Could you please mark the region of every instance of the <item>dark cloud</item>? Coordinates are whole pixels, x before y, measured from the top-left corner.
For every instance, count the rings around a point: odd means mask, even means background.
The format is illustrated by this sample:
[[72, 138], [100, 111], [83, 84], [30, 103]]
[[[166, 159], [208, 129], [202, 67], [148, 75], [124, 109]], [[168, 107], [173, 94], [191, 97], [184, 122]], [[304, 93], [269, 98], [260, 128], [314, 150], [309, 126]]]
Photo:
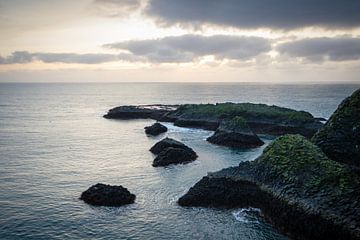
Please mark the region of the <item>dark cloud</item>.
[[41, 61], [45, 63], [67, 63], [90, 64], [96, 64], [108, 62], [121, 60], [126, 61], [136, 61], [141, 60], [129, 54], [97, 54], [93, 53], [89, 54], [64, 53], [30, 53], [26, 51], [16, 51], [10, 55], [5, 58], [0, 56], [0, 64], [17, 64], [29, 63], [35, 61]]
[[232, 36], [224, 35], [207, 36], [195, 35], [183, 35], [161, 38], [162, 39], [129, 41], [114, 43], [103, 45], [106, 47], [117, 49], [126, 50], [132, 53], [133, 55], [144, 58], [151, 62], [190, 62], [202, 56], [213, 55], [218, 59], [224, 59], [247, 60], [257, 56], [262, 53], [268, 52], [271, 48], [270, 41], [266, 39], [257, 37]]
[[309, 61], [315, 62], [332, 61], [360, 60], [360, 38], [343, 37], [339, 37], [329, 38], [324, 37], [322, 38], [317, 38], [305, 39], [286, 43], [282, 44], [277, 47], [277, 51], [284, 55], [292, 57], [296, 57], [303, 58]]
[[156, 18], [161, 22], [168, 25], [175, 24], [186, 24], [198, 26], [205, 24], [225, 25], [240, 28], [258, 28], [263, 27], [281, 29], [287, 29], [300, 28], [308, 26], [320, 26], [328, 28], [351, 28], [360, 26], [360, 0], [221, 0], [183, 0], [179, 1], [163, 0], [150, 0], [144, 12], [148, 15]]

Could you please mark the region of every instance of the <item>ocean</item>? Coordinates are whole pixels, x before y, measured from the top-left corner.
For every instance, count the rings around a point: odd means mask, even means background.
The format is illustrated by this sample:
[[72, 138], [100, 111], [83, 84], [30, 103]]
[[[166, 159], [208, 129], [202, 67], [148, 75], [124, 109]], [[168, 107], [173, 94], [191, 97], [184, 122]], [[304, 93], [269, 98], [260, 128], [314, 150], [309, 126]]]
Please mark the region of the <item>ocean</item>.
[[[308, 111], [316, 117], [328, 118], [342, 100], [356, 90], [360, 85], [340, 84], [323, 85], [319, 84], [298, 85], [231, 83], [81, 83], [0, 83], [0, 239], [198, 239], [287, 239], [266, 223], [257, 209], [216, 209], [181, 207], [176, 204], [177, 199], [206, 174], [253, 159], [260, 155], [264, 147], [248, 150], [234, 149], [212, 145], [204, 140], [212, 133], [204, 130], [180, 128], [168, 123], [169, 131], [157, 137], [146, 137], [143, 127], [153, 124], [154, 120], [110, 120], [102, 117], [110, 108], [121, 105], [238, 102], [264, 103]], [[194, 149], [200, 157], [190, 164], [156, 168], [151, 166], [154, 156], [148, 151], [150, 147], [165, 136], [178, 139]], [[89, 206], [79, 199], [80, 193], [98, 182], [124, 186], [137, 196], [135, 204], [118, 208]], [[263, 136], [263, 140], [268, 144], [273, 138]]]

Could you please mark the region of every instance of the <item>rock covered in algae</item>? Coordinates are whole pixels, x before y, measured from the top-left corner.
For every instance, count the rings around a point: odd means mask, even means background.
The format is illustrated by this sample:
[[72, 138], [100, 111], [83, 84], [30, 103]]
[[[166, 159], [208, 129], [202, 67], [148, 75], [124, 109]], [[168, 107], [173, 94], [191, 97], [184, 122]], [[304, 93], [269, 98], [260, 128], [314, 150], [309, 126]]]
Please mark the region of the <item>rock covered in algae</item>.
[[251, 130], [247, 124], [245, 119], [238, 116], [231, 119], [227, 119], [222, 121], [219, 127], [212, 136], [211, 136], [206, 140], [214, 144], [232, 147], [247, 148], [252, 148], [260, 146], [265, 143]]
[[326, 123], [314, 136], [311, 140], [318, 146], [319, 146], [328, 157], [336, 161], [360, 167], [360, 88], [349, 97], [344, 100]]

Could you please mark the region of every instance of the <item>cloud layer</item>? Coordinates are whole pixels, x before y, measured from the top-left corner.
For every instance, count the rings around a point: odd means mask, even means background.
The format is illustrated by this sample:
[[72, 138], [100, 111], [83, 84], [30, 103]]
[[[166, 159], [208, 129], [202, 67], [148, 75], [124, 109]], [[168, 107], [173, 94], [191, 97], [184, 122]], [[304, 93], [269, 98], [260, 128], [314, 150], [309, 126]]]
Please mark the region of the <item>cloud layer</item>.
[[[148, 40], [135, 40], [112, 43], [104, 45], [104, 47], [122, 51], [117, 54], [95, 53], [80, 54], [74, 53], [46, 53], [38, 52], [32, 53], [25, 51], [16, 51], [6, 57], [0, 56], [0, 64], [24, 64], [36, 61], [40, 61], [45, 63], [90, 64], [99, 64], [109, 62], [121, 61], [132, 62], [169, 63], [186, 63], [197, 62], [207, 56], [213, 56], [215, 61], [230, 60], [241, 62], [255, 59], [260, 62], [270, 60], [269, 55], [266, 55], [271, 51], [275, 51], [279, 53], [275, 60], [278, 62], [291, 60], [299, 60], [315, 63], [321, 63], [327, 61], [341, 62], [344, 61], [356, 61], [360, 60], [360, 38], [343, 36], [330, 38], [325, 37], [319, 38], [308, 38], [279, 44], [274, 40], [271, 41], [266, 38], [223, 35], [206, 36], [192, 35], [188, 35], [174, 36]], [[271, 47], [274, 43], [277, 47]]]
[[260, 28], [262, 27], [280, 29], [289, 29], [300, 28], [310, 26], [319, 26], [329, 28], [351, 28], [360, 26], [360, 1], [356, 0], [257, 0], [183, 0], [179, 1], [159, 0], [150, 0], [144, 12], [148, 15], [156, 18], [165, 25], [178, 24], [186, 24], [200, 26], [204, 24], [210, 24], [230, 26], [240, 28]]
[[334, 61], [360, 60], [360, 38], [341, 37], [329, 38], [324, 37], [320, 38], [305, 39], [282, 44], [277, 47], [277, 51], [284, 55], [297, 58], [302, 58], [313, 62]]
[[111, 54], [91, 53], [87, 54], [65, 53], [30, 53], [26, 51], [16, 51], [10, 55], [5, 58], [0, 56], [0, 64], [20, 64], [29, 63], [35, 61], [40, 61], [46, 63], [67, 63], [90, 64], [98, 64], [102, 63], [122, 60], [125, 61], [137, 61], [136, 57], [129, 54]]
[[239, 60], [247, 60], [257, 56], [257, 55], [268, 52], [271, 48], [270, 41], [266, 39], [257, 37], [232, 36], [226, 35], [205, 36], [188, 34], [190, 35], [174, 36], [151, 40], [137, 40], [114, 43], [103, 45], [106, 47], [129, 51], [135, 56], [144, 58], [151, 62], [190, 62], [204, 56], [211, 55], [220, 60], [226, 59]]

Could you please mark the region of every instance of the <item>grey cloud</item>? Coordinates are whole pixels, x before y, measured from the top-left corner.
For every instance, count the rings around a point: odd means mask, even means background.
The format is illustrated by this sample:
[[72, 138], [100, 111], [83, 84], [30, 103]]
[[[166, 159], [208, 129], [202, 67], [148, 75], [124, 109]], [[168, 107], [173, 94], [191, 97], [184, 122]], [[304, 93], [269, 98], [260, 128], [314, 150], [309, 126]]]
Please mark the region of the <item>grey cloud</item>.
[[309, 61], [314, 62], [322, 62], [327, 60], [332, 61], [360, 60], [360, 38], [343, 37], [339, 37], [329, 38], [324, 37], [322, 38], [317, 38], [305, 39], [286, 43], [282, 44], [277, 47], [277, 51], [284, 55], [292, 57], [296, 57], [303, 58]]
[[130, 54], [121, 53], [121, 54], [100, 54], [93, 53], [87, 54], [65, 53], [30, 53], [26, 51], [17, 51], [6, 57], [0, 57], [0, 64], [14, 64], [19, 63], [17, 64], [29, 63], [37, 60], [46, 63], [67, 63], [90, 64], [96, 64], [108, 62], [121, 60], [126, 61], [139, 61], [140, 59]]
[[168, 25], [175, 24], [186, 24], [198, 26], [205, 24], [225, 25], [240, 28], [256, 28], [265, 27], [279, 29], [287, 29], [300, 28], [308, 26], [320, 26], [328, 28], [351, 28], [360, 26], [360, 0], [221, 0], [183, 0], [179, 1], [163, 0], [150, 0], [145, 10], [147, 15], [157, 18], [161, 22]]
[[190, 62], [200, 57], [208, 55], [213, 55], [218, 59], [224, 59], [247, 60], [252, 58], [262, 53], [267, 52], [271, 49], [271, 44], [269, 40], [257, 37], [232, 36], [224, 35], [207, 36], [195, 35], [182, 35], [162, 38], [153, 40], [145, 40], [129, 41], [107, 44], [103, 46], [115, 49], [127, 50], [136, 56], [145, 58], [151, 62]]

